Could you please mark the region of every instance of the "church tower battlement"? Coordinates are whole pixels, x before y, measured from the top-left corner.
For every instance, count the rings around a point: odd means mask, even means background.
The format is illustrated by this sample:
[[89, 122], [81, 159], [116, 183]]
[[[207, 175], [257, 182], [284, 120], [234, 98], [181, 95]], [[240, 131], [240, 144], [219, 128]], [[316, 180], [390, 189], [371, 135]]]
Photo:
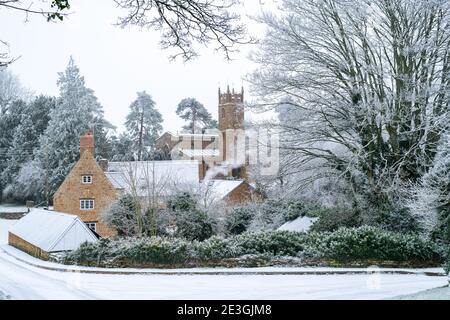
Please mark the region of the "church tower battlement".
[[230, 91], [229, 85], [226, 92], [224, 93], [221, 92], [220, 87], [218, 92], [219, 100], [218, 121], [219, 131], [223, 132], [224, 131], [230, 129], [244, 129], [244, 89], [242, 88], [240, 93], [235, 93], [235, 90]]

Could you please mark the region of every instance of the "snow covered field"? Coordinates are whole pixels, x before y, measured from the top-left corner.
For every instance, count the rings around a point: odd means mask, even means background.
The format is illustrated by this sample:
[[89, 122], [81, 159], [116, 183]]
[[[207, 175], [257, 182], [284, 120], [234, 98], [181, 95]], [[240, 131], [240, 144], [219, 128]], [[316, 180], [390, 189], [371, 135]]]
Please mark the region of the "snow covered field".
[[[413, 294], [430, 289], [447, 285], [447, 277], [432, 277], [424, 275], [390, 274], [368, 275], [362, 274], [332, 275], [180, 275], [136, 275], [92, 274], [76, 272], [58, 272], [35, 267], [20, 261], [5, 253], [0, 246], [0, 290], [14, 299], [381, 299]], [[11, 222], [0, 219], [0, 244], [4, 246], [6, 228]]]

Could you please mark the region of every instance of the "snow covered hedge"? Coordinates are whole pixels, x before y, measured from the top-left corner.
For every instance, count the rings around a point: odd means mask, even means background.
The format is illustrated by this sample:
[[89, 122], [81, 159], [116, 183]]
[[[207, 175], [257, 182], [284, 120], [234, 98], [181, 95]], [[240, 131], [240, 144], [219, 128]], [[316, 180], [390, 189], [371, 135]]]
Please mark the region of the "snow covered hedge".
[[212, 265], [229, 265], [228, 260], [248, 256], [272, 257], [275, 259], [281, 257], [293, 257], [300, 258], [306, 264], [319, 262], [323, 264], [330, 260], [343, 262], [362, 261], [382, 261], [423, 263], [428, 264], [441, 262], [443, 258], [437, 245], [419, 236], [389, 232], [373, 227], [362, 227], [360, 228], [342, 228], [333, 232], [320, 232], [302, 233], [286, 231], [250, 232], [228, 238], [213, 237], [202, 242], [196, 241], [192, 242], [180, 239], [155, 237], [151, 238], [110, 240], [104, 239], [96, 243], [84, 244], [77, 250], [64, 256], [63, 262], [67, 264], [79, 264], [93, 266], [136, 266], [168, 267]]
[[422, 237], [417, 235], [397, 233], [386, 231], [375, 227], [365, 226], [358, 228], [341, 228], [333, 232], [312, 232], [308, 235], [308, 239], [305, 244], [305, 254], [319, 258], [333, 259], [342, 261], [349, 260], [368, 260], [411, 261], [438, 261], [443, 259], [438, 246], [434, 243]]

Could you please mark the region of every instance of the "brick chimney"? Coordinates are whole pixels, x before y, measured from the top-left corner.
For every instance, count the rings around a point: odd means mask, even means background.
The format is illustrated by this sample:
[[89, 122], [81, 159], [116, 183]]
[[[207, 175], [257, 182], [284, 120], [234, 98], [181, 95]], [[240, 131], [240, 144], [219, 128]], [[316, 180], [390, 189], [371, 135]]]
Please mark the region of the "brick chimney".
[[80, 141], [80, 155], [82, 155], [85, 151], [89, 151], [92, 155], [93, 156], [95, 156], [95, 150], [94, 137], [92, 131], [88, 130], [85, 134], [81, 136]]
[[99, 160], [98, 163], [101, 168], [104, 172], [107, 172], [108, 170], [108, 160], [103, 158]]

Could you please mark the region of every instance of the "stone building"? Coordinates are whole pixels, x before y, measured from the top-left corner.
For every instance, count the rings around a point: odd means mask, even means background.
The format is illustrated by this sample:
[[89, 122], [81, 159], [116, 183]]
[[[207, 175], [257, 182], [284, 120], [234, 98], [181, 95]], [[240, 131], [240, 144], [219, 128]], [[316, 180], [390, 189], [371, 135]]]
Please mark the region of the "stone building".
[[156, 148], [162, 154], [170, 154], [170, 159], [177, 160], [183, 159], [198, 160], [200, 163], [201, 181], [205, 178], [208, 171], [214, 167], [217, 170], [211, 170], [213, 176], [208, 178], [221, 179], [239, 179], [248, 180], [247, 168], [245, 132], [244, 91], [242, 87], [240, 94], [228, 87], [226, 92], [218, 91], [218, 129], [214, 130], [208, 130], [203, 133], [179, 133], [165, 132], [156, 142]]
[[219, 126], [218, 130], [196, 134], [183, 133], [177, 134], [167, 132], [158, 139], [156, 145], [161, 154], [169, 155], [170, 160], [160, 161], [109, 162], [105, 160], [96, 161], [94, 139], [92, 132], [88, 132], [80, 138], [80, 158], [55, 194], [53, 201], [55, 211], [76, 215], [90, 228], [102, 237], [114, 237], [117, 233], [103, 223], [101, 217], [104, 211], [124, 193], [134, 193], [135, 196], [143, 198], [155, 195], [157, 189], [157, 197], [162, 204], [167, 197], [180, 190], [189, 189], [200, 194], [205, 187], [220, 200], [231, 206], [238, 205], [260, 198], [252, 185], [247, 182], [246, 161], [236, 163], [234, 155], [229, 150], [246, 155], [243, 151], [237, 149], [235, 145], [238, 139], [235, 133], [244, 130], [244, 112], [243, 108], [244, 92], [236, 93], [228, 88], [224, 94], [219, 90], [218, 122]]
[[114, 186], [105, 174], [103, 168], [99, 165], [95, 159], [95, 150], [94, 137], [92, 132], [88, 132], [80, 138], [80, 158], [65, 179], [55, 194], [53, 200], [54, 210], [57, 211], [76, 215], [90, 228], [102, 236], [115, 236], [115, 231], [109, 228], [101, 222], [101, 213], [118, 197], [118, 192]]

